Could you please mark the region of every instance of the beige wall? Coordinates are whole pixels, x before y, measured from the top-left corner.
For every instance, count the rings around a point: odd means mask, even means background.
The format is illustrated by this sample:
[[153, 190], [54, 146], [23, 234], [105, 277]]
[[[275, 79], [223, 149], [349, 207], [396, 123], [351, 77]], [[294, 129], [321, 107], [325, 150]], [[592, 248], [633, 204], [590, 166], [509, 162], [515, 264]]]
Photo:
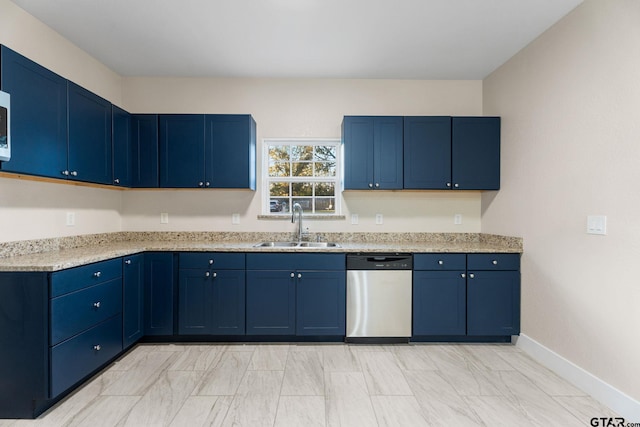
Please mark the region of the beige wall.
[[[638, 328], [640, 324], [640, 290], [637, 267], [640, 256], [640, 192], [636, 187], [640, 181], [640, 42], [640, 2], [633, 0], [587, 1], [487, 78], [484, 83], [484, 114], [502, 116], [502, 187], [499, 193], [484, 193], [482, 200], [482, 232], [523, 236], [525, 244], [522, 269], [523, 290], [522, 332], [636, 399], [640, 399], [640, 376]], [[608, 215], [607, 236], [586, 235], [586, 217], [593, 214]]]
[[[125, 78], [123, 88], [124, 105], [132, 112], [150, 112], [251, 113], [257, 122], [258, 177], [262, 170], [262, 138], [340, 138], [340, 128], [343, 115], [480, 115], [482, 107], [482, 81], [352, 80], [276, 79], [201, 79]], [[259, 179], [257, 192], [219, 190], [126, 192], [123, 196], [123, 226], [125, 230], [172, 230], [293, 231], [295, 226], [288, 221], [268, 221], [256, 219], [261, 212], [262, 190]], [[339, 221], [305, 221], [311, 232], [342, 231], [417, 231], [434, 232], [443, 231], [476, 232], [480, 230], [480, 193], [404, 192], [344, 192], [343, 211], [348, 219]], [[159, 222], [159, 212], [169, 212], [169, 224], [164, 225]], [[241, 214], [241, 224], [232, 226], [230, 218], [233, 213]], [[463, 215], [463, 225], [453, 225], [453, 216], [458, 213]], [[375, 213], [383, 213], [385, 224], [375, 225]], [[359, 225], [351, 225], [350, 213], [359, 214]]]

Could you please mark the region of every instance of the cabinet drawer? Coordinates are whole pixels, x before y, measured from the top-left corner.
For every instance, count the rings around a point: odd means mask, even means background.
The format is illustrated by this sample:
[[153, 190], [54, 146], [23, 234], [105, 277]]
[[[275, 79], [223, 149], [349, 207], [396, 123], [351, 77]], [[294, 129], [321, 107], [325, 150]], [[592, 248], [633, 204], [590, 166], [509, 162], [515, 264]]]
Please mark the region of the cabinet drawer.
[[179, 257], [180, 267], [182, 269], [245, 269], [245, 255], [242, 253], [225, 253], [203, 252], [201, 253], [180, 253]]
[[122, 279], [115, 279], [108, 282], [57, 297], [51, 300], [51, 345], [54, 345], [79, 333], [113, 316], [122, 312]]
[[414, 261], [413, 270], [466, 270], [466, 254], [415, 254], [413, 259]]
[[336, 254], [318, 253], [310, 254], [288, 253], [249, 253], [247, 256], [247, 270], [341, 270], [345, 270], [346, 266], [345, 254]]
[[497, 270], [519, 270], [520, 264], [520, 254], [468, 254], [467, 259], [467, 271], [476, 270], [484, 270], [488, 271]]
[[122, 315], [117, 315], [75, 337], [56, 346], [51, 349], [51, 398], [55, 397], [116, 356], [122, 349]]
[[55, 297], [87, 287], [114, 279], [122, 276], [122, 262], [120, 258], [104, 261], [53, 273], [51, 276], [51, 298]]

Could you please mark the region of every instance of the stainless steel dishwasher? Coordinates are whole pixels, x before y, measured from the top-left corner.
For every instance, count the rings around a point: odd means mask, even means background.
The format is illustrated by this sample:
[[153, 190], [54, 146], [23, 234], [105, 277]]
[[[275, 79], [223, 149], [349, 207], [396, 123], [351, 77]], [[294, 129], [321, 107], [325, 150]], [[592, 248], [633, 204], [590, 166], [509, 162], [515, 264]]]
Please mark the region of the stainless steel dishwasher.
[[346, 341], [355, 342], [382, 342], [407, 341], [412, 332], [412, 254], [395, 254], [359, 254], [347, 255], [347, 320]]

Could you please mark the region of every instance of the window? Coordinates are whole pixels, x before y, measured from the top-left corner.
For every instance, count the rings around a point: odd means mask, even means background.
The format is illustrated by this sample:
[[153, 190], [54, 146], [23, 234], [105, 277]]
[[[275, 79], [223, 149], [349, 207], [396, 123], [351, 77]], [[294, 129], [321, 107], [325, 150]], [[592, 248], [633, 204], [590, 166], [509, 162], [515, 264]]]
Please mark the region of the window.
[[292, 205], [299, 202], [305, 213], [312, 214], [335, 215], [340, 213], [339, 203], [340, 198], [337, 194], [340, 181], [340, 140], [264, 140], [264, 160], [263, 177], [265, 200], [262, 212], [275, 215], [291, 213]]

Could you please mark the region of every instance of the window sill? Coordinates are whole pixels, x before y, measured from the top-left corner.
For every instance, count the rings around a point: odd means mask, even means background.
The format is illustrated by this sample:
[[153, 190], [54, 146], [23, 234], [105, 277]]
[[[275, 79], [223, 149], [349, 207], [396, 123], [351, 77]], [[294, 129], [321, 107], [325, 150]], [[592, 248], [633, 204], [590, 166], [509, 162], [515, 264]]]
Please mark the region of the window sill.
[[[314, 220], [327, 221], [342, 220], [346, 220], [346, 215], [332, 215], [310, 214], [303, 214], [303, 220]], [[275, 215], [258, 215], [257, 220], [284, 220], [291, 221], [291, 214], [281, 214]]]

